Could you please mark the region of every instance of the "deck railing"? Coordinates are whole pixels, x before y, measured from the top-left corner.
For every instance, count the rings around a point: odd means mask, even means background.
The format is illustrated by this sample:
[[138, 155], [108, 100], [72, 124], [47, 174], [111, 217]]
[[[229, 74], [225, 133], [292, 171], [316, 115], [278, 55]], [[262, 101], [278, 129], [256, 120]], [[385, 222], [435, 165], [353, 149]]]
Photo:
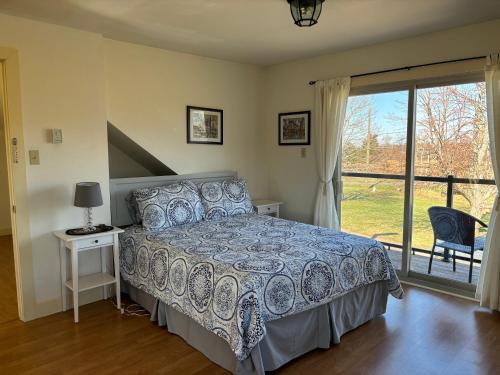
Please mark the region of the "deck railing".
[[[489, 185], [495, 185], [495, 181], [491, 179], [483, 179], [459, 178], [452, 175], [445, 176], [447, 177], [427, 176], [414, 176], [414, 181], [444, 183], [447, 185], [446, 202], [446, 207], [453, 207], [453, 184], [460, 184]], [[342, 172], [342, 176], [347, 177], [368, 178], [381, 179], [402, 180], [406, 179], [405, 175], [386, 174], [376, 173], [350, 172]], [[412, 247], [412, 251], [415, 255], [416, 252], [430, 254], [430, 250]], [[381, 241], [385, 245], [389, 248], [393, 247], [402, 249], [402, 245]], [[470, 259], [457, 254], [456, 259], [464, 260], [468, 261]], [[474, 263], [481, 263], [480, 259], [474, 259]], [[448, 259], [448, 254], [445, 250], [444, 258]], [[440, 254], [434, 254], [438, 256]]]

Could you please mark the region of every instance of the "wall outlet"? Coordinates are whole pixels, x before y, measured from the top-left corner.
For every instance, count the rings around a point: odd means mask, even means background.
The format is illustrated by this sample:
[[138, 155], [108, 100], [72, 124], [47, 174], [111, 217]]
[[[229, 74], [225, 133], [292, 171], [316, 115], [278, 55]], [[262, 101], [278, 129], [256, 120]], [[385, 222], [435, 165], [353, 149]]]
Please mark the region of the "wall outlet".
[[38, 165], [40, 164], [39, 151], [40, 150], [29, 150], [29, 160], [31, 165]]

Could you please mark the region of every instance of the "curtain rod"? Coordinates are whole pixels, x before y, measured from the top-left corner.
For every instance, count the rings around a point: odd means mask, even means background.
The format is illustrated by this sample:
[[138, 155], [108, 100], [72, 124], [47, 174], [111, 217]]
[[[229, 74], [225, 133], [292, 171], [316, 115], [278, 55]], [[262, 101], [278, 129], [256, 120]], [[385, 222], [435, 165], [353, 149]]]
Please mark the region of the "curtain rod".
[[[423, 67], [443, 64], [459, 62], [486, 58], [486, 56], [475, 56], [477, 57], [472, 57], [450, 60], [442, 61], [430, 63], [415, 65], [396, 68], [365, 73], [353, 75], [350, 77], [353, 78], [367, 76], [391, 72], [406, 70]], [[315, 81], [309, 81], [309, 85], [313, 85], [318, 81], [314, 80]]]

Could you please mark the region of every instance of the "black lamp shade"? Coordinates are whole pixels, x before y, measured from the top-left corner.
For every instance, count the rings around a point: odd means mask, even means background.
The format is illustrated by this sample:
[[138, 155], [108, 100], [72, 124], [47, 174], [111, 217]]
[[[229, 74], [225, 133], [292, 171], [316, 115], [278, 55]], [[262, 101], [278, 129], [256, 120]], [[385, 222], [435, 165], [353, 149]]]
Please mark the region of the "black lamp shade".
[[321, 13], [323, 0], [286, 0], [290, 4], [290, 8], [292, 16], [296, 25], [301, 27], [308, 26], [312, 26], [316, 24]]
[[100, 206], [103, 204], [100, 186], [100, 184], [96, 182], [81, 182], [76, 184], [76, 187], [74, 201], [74, 205], [78, 207], [95, 207]]

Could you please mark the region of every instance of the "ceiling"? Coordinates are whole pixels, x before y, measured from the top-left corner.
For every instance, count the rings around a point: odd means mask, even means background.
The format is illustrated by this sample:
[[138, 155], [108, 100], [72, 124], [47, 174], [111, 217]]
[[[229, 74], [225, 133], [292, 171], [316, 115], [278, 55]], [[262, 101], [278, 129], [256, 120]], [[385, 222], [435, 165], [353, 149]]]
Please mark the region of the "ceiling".
[[310, 28], [299, 28], [293, 24], [288, 5], [285, 0], [0, 0], [0, 12], [100, 33], [108, 38], [233, 61], [263, 65], [270, 65], [413, 36], [478, 22], [500, 18], [500, 0], [326, 0], [318, 24]]

